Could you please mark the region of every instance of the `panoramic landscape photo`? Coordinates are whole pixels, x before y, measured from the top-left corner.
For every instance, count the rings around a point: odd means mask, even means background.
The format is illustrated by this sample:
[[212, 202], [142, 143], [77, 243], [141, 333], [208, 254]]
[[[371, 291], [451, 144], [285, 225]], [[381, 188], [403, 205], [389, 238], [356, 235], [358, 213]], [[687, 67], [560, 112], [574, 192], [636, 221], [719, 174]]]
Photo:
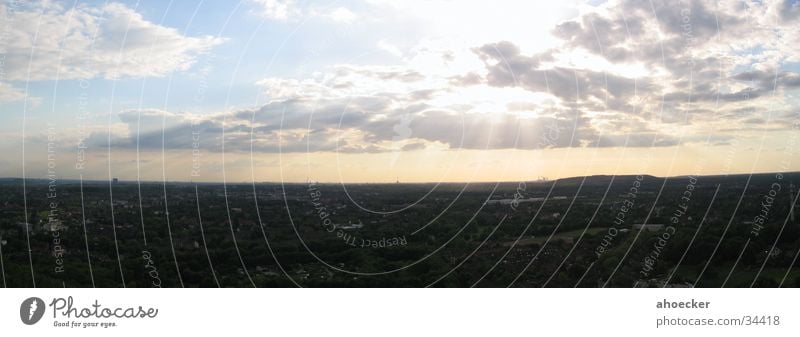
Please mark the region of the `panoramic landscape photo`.
[[800, 1], [572, 1], [553, 2], [424, 0], [62, 1], [3, 1], [0, 5], [0, 267], [3, 287], [243, 287], [703, 287], [800, 287], [800, 157]]

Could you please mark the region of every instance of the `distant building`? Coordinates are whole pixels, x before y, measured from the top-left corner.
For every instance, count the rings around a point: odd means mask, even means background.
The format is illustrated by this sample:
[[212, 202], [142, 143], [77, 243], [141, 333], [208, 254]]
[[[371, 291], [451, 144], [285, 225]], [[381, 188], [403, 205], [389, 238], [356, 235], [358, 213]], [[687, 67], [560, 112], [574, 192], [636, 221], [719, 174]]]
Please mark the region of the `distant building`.
[[16, 225], [19, 229], [23, 230], [32, 231], [34, 227], [33, 226], [32, 224], [23, 222], [17, 222]]
[[778, 257], [781, 253], [782, 251], [780, 248], [776, 247], [773, 248], [769, 250], [765, 250], [765, 252], [770, 258], [774, 258]]
[[60, 231], [66, 229], [66, 226], [63, 225], [62, 221], [53, 219], [47, 222], [43, 225], [43, 229], [51, 232], [55, 232]]
[[338, 225], [340, 224], [335, 225], [336, 227], [337, 228], [345, 230], [355, 229], [359, 229], [364, 227], [363, 223], [359, 219], [358, 223], [352, 223], [352, 221], [350, 221], [349, 220], [348, 225]]
[[[513, 199], [509, 198], [503, 199], [492, 199], [485, 201], [489, 205], [497, 204], [504, 205], [509, 205], [513, 203], [537, 202], [546, 200], [544, 197], [531, 197], [529, 198], [525, 198]], [[549, 200], [565, 200], [568, 198], [565, 196], [553, 196], [546, 199]]]
[[114, 184], [118, 184], [119, 180], [118, 182], [118, 178], [113, 178], [112, 183]]
[[664, 225], [662, 224], [633, 224], [632, 227], [633, 230], [641, 230], [643, 229], [649, 231], [660, 231], [664, 229]]

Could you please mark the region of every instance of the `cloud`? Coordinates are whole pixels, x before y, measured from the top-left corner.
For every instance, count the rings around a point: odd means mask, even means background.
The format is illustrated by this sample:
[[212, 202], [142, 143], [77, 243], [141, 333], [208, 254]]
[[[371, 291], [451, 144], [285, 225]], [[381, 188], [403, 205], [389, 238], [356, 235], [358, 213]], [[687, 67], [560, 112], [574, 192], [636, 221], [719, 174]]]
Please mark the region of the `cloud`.
[[282, 21], [293, 19], [302, 13], [293, 0], [250, 0], [260, 6], [259, 14], [270, 19]]
[[[529, 48], [513, 39], [501, 40], [460, 49], [428, 42], [407, 51], [394, 50], [388, 40], [376, 47], [400, 56], [397, 65], [333, 65], [302, 78], [272, 77], [256, 82], [265, 91], [266, 103], [256, 107], [201, 116], [159, 111], [128, 112], [119, 116], [131, 132], [138, 129], [138, 138], [120, 137], [113, 142], [118, 147], [165, 148], [190, 149], [193, 132], [201, 133], [204, 147], [209, 151], [258, 152], [328, 152], [367, 153], [437, 149], [517, 149], [534, 150], [577, 147], [649, 147], [672, 146], [709, 139], [711, 145], [725, 145], [732, 136], [726, 130], [764, 130], [767, 120], [771, 131], [789, 128], [787, 112], [797, 106], [784, 100], [785, 91], [800, 88], [800, 74], [786, 65], [798, 59], [798, 50], [786, 44], [797, 40], [798, 21], [784, 15], [786, 3], [769, 2], [730, 5], [698, 0], [660, 2], [652, 6], [636, 1], [621, 0], [585, 9], [580, 15], [553, 26], [552, 36], [558, 43], [548, 48]], [[298, 6], [292, 2], [261, 1], [273, 19], [291, 20], [293, 15], [317, 15], [317, 7]], [[155, 129], [140, 129], [139, 118], [154, 118]], [[372, 1], [378, 7], [405, 6]]]
[[175, 71], [186, 70], [194, 64], [197, 55], [208, 52], [213, 46], [223, 43], [223, 39], [208, 36], [190, 37], [183, 35], [175, 29], [155, 24], [144, 19], [141, 14], [123, 4], [111, 3], [99, 6], [78, 5], [69, 9], [53, 2], [37, 1], [25, 4], [20, 8], [11, 10], [5, 5], [0, 5], [0, 11], [4, 12], [3, 25], [9, 29], [0, 43], [0, 48], [6, 51], [5, 67], [7, 80], [11, 81], [67, 79], [76, 79], [163, 76]]
[[0, 102], [11, 102], [25, 100], [26, 96], [25, 92], [6, 83], [0, 82]]
[[779, 8], [780, 18], [784, 21], [796, 21], [800, 16], [800, 6], [797, 1], [793, 0], [784, 0], [779, 2], [779, 6], [776, 6]]
[[746, 71], [736, 74], [732, 78], [738, 81], [754, 83], [758, 88], [769, 90], [778, 87], [788, 88], [790, 89], [800, 87], [800, 74], [788, 71], [777, 71], [773, 69], [771, 70], [758, 70]]
[[276, 21], [283, 22], [295, 21], [301, 18], [322, 18], [336, 23], [347, 24], [351, 23], [357, 19], [358, 15], [349, 9], [341, 6], [335, 7], [305, 4], [306, 3], [299, 4], [293, 0], [251, 0], [257, 7], [256, 13], [265, 18]]
[[355, 13], [344, 7], [339, 7], [321, 14], [320, 15], [328, 18], [336, 22], [341, 23], [350, 23], [356, 20], [358, 17]]
[[[203, 138], [203, 150], [234, 152], [324, 152], [369, 153], [424, 150], [428, 148], [485, 150], [506, 149], [543, 149], [568, 147], [665, 146], [677, 144], [677, 140], [650, 129], [644, 123], [626, 127], [615, 126], [618, 132], [602, 131], [594, 126], [583, 110], [540, 101], [525, 101], [528, 95], [521, 96], [517, 108], [512, 111], [503, 104], [496, 110], [483, 104], [499, 91], [506, 95], [520, 91], [514, 88], [496, 89], [485, 83], [462, 88], [448, 86], [453, 77], [445, 73], [440, 76], [424, 75], [414, 67], [341, 65], [313, 78], [300, 80], [271, 78], [259, 82], [268, 94], [269, 102], [256, 108], [225, 112], [204, 116], [194, 116], [157, 110], [127, 111], [119, 116], [129, 127], [130, 136], [116, 139], [112, 146], [123, 148], [159, 149], [190, 149], [193, 145], [192, 137], [196, 133]], [[140, 119], [158, 127], [137, 132]], [[478, 94], [470, 95], [467, 91], [478, 89]], [[454, 102], [447, 97], [458, 97]]]
[[[592, 115], [591, 122], [594, 126], [609, 122], [607, 115], [631, 114], [644, 119], [649, 129], [660, 129], [666, 124], [685, 121], [694, 125], [695, 129], [720, 130], [740, 121], [715, 118], [748, 105], [762, 105], [761, 109], [750, 112], [745, 118], [757, 118], [769, 111], [785, 112], [792, 107], [782, 102], [789, 91], [800, 87], [800, 77], [795, 64], [800, 56], [800, 51], [790, 47], [799, 42], [800, 21], [787, 20], [785, 13], [790, 10], [785, 2], [776, 2], [723, 4], [711, 1], [661, 1], [653, 4], [623, 0], [608, 2], [585, 11], [577, 17], [557, 24], [551, 32], [563, 42], [550, 49], [527, 54], [513, 41], [489, 43], [473, 49], [486, 66], [485, 80], [489, 85], [505, 88], [521, 88], [533, 92], [553, 95], [561, 99], [562, 104]], [[473, 85], [474, 81], [466, 81], [461, 77], [453, 77], [452, 85]]]
[[134, 109], [130, 110], [126, 110], [118, 114], [118, 118], [125, 124], [128, 125], [129, 131], [131, 135], [156, 131], [173, 127], [177, 125], [193, 123], [198, 117], [187, 114], [171, 112], [158, 109]]

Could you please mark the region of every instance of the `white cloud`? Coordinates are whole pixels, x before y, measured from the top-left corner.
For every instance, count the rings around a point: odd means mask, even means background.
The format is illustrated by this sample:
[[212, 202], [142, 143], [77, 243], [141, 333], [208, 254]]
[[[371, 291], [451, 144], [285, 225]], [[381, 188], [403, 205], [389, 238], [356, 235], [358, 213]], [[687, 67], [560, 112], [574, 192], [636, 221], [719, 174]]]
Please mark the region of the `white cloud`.
[[26, 95], [23, 91], [8, 84], [0, 82], [0, 102], [8, 102], [19, 101], [25, 99]]
[[336, 7], [312, 5], [302, 5], [298, 4], [293, 0], [250, 0], [258, 6], [257, 13], [262, 16], [268, 19], [285, 22], [296, 20], [302, 17], [315, 18], [320, 18], [343, 24], [351, 23], [357, 19], [358, 15], [346, 7]]
[[[776, 128], [788, 126], [785, 112], [796, 108], [797, 103], [781, 105], [783, 91], [800, 89], [800, 76], [794, 71], [775, 71], [777, 65], [797, 57], [797, 51], [781, 43], [797, 29], [798, 20], [781, 21], [778, 35], [766, 26], [751, 26], [767, 17], [780, 18], [762, 6], [752, 9], [749, 17], [733, 15], [733, 9], [713, 7], [713, 3], [687, 2], [690, 12], [668, 6], [652, 16], [648, 7], [634, 1], [611, 2], [558, 25], [546, 26], [551, 19], [513, 29], [514, 17], [531, 13], [509, 5], [501, 12], [513, 14], [508, 24], [490, 29], [486, 35], [469, 35], [481, 27], [502, 21], [496, 12], [481, 22], [479, 5], [435, 0], [426, 5], [422, 3], [376, 4], [403, 13], [417, 6], [438, 15], [446, 8], [454, 9], [442, 22], [475, 22], [475, 27], [457, 27], [430, 23], [437, 28], [411, 48], [400, 48], [389, 38], [376, 41], [377, 47], [399, 56], [393, 65], [332, 64], [305, 78], [270, 77], [256, 83], [266, 91], [267, 103], [255, 109], [222, 113], [203, 118], [153, 110], [121, 113], [120, 118], [133, 130], [141, 130], [143, 146], [166, 147], [187, 148], [191, 145], [191, 132], [196, 126], [221, 144], [223, 126], [228, 149], [250, 150], [251, 135], [257, 151], [275, 152], [282, 143], [286, 152], [315, 151], [382, 152], [442, 145], [450, 148], [489, 149], [608, 146], [670, 146], [680, 144], [685, 130], [685, 140], [731, 137], [724, 130], [734, 125], [752, 130], [768, 118]], [[259, 1], [269, 6], [273, 17], [291, 20], [294, 14], [323, 16], [317, 7], [295, 7], [289, 2]], [[471, 42], [496, 38], [508, 31], [509, 40], [499, 39], [487, 44], [467, 45], [440, 43], [446, 37], [468, 36]], [[546, 34], [558, 42], [543, 50], [529, 44]], [[769, 95], [773, 78], [778, 86], [776, 96]], [[691, 36], [687, 36], [682, 22], [691, 22]], [[131, 146], [131, 139], [120, 139], [117, 146]], [[533, 21], [549, 11], [543, 10], [528, 18]], [[718, 37], [715, 28], [717, 20], [724, 29]], [[399, 129], [403, 131], [402, 144], [395, 141]], [[139, 119], [152, 127], [139, 128]], [[554, 129], [559, 137], [549, 138]]]
[[403, 56], [403, 52], [396, 46], [390, 43], [385, 40], [380, 40], [377, 45], [378, 48], [391, 54], [397, 57], [401, 57]]
[[327, 17], [336, 22], [343, 23], [351, 23], [357, 19], [357, 15], [348, 9], [343, 7], [338, 7], [325, 14], [321, 14], [326, 17]]
[[[482, 0], [362, 0], [371, 7], [370, 13], [374, 20], [388, 22], [410, 27], [424, 34], [426, 39], [436, 39], [448, 44], [460, 47], [471, 46], [502, 40], [512, 40], [525, 51], [533, 52], [550, 47], [557, 41], [548, 31], [558, 22], [571, 16], [578, 1], [573, 0], [559, 1], [536, 1], [498, 0], [488, 3]], [[405, 36], [396, 37], [402, 40]]]
[[0, 48], [6, 51], [6, 80], [35, 80], [107, 78], [163, 76], [171, 72], [185, 70], [191, 67], [197, 55], [208, 51], [224, 40], [216, 37], [190, 37], [183, 35], [175, 29], [155, 24], [144, 19], [141, 14], [122, 4], [114, 3], [98, 6], [79, 5], [73, 8], [66, 8], [50, 2], [34, 2], [11, 12], [5, 5], [0, 5], [0, 10], [4, 13], [1, 24], [9, 29], [0, 43]]
[[255, 3], [260, 6], [259, 14], [267, 18], [282, 21], [292, 19], [301, 14], [300, 9], [296, 7], [296, 5], [293, 0], [251, 0]]

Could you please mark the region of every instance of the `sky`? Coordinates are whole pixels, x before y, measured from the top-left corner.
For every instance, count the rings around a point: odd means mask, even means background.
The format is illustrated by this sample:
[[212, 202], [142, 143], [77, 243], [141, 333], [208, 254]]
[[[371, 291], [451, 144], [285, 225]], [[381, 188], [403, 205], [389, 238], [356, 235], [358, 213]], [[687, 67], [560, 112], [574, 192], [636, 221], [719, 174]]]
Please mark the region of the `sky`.
[[800, 126], [800, 6], [797, 1], [561, 1], [557, 2], [434, 0], [301, 1], [297, 0], [187, 1], [4, 1], [0, 9], [0, 177], [163, 181], [407, 182], [516, 181], [604, 174], [703, 175], [799, 170], [796, 147]]

